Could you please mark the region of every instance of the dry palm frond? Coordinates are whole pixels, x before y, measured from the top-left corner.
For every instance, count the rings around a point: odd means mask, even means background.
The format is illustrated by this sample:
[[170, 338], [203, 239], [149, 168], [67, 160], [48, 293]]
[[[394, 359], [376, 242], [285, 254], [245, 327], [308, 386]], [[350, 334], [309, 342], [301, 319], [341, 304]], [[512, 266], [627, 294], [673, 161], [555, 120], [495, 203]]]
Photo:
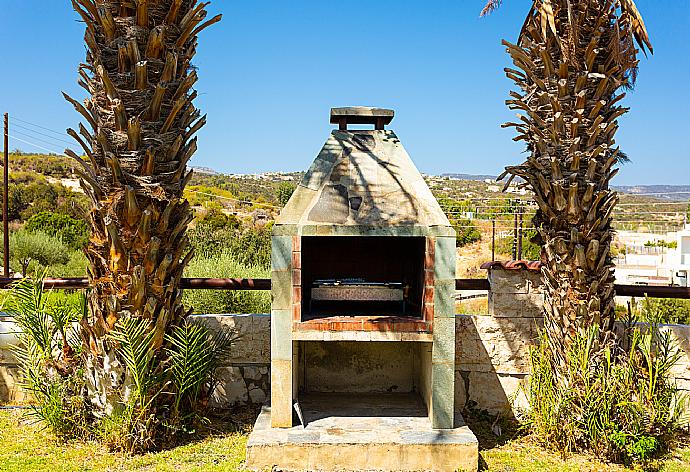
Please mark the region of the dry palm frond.
[[618, 197], [608, 186], [617, 170], [614, 166], [627, 158], [616, 146], [614, 137], [618, 128], [618, 118], [628, 111], [618, 103], [624, 95], [620, 90], [632, 86], [636, 77], [638, 61], [635, 40], [651, 48], [639, 14], [631, 0], [534, 0], [517, 44], [504, 43], [516, 67], [505, 70], [518, 87], [507, 102], [510, 108], [520, 111], [519, 121], [505, 125], [516, 127], [518, 135], [515, 139], [526, 141], [529, 158], [520, 165], [506, 167], [508, 173], [522, 178], [533, 191], [539, 208], [533, 221], [543, 248], [542, 259], [545, 263], [542, 270], [546, 287], [545, 324], [550, 344], [560, 363], [568, 346], [578, 333], [597, 325], [606, 333], [612, 329], [615, 316], [613, 263], [610, 253], [612, 239], [611, 216]]
[[481, 17], [483, 17], [490, 14], [495, 10], [500, 7], [501, 3], [502, 5], [502, 0], [488, 0], [487, 4], [485, 6], [482, 10], [480, 14]]
[[645, 24], [642, 17], [633, 0], [620, 0], [621, 4], [621, 10], [631, 16], [631, 26], [634, 37], [644, 53], [646, 54], [645, 45], [653, 54], [653, 48], [648, 35]]
[[86, 61], [80, 67], [81, 84], [91, 94], [83, 103], [65, 96], [83, 117], [86, 125], [79, 128], [84, 139], [71, 132], [88, 156], [88, 161], [73, 152], [66, 153], [79, 162], [83, 188], [93, 204], [90, 212], [91, 238], [86, 251], [91, 289], [89, 293], [89, 316], [82, 320], [84, 345], [88, 347], [89, 378], [93, 379], [91, 394], [97, 414], [103, 416], [112, 406], [111, 384], [122, 385], [120, 373], [106, 371], [111, 365], [103, 358], [114, 353], [110, 333], [134, 319], [151, 326], [153, 335], [150, 350], [159, 354], [166, 332], [188, 315], [181, 301], [180, 279], [192, 253], [186, 229], [194, 214], [183, 195], [191, 174], [186, 165], [196, 150], [195, 134], [206, 122], [195, 106], [197, 74], [192, 62], [196, 52], [197, 34], [220, 19], [220, 14], [207, 21], [207, 2], [192, 0], [121, 1], [101, 0], [72, 0], [72, 5], [85, 23]]

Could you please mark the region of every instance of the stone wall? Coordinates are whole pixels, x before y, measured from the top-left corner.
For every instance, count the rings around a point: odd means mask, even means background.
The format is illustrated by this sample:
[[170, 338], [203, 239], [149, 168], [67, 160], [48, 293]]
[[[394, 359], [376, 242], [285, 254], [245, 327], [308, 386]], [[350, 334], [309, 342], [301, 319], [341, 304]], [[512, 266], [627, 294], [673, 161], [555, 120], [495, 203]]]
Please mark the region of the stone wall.
[[[460, 315], [456, 317], [457, 326], [456, 349], [456, 407], [461, 410], [471, 401], [471, 405], [495, 413], [512, 414], [514, 407], [526, 407], [526, 398], [520, 387], [529, 372], [528, 347], [534, 343], [543, 324], [542, 307], [544, 296], [543, 287], [538, 270], [522, 268], [506, 269], [499, 265], [489, 269], [490, 290], [488, 315]], [[680, 325], [664, 325], [660, 329], [672, 332], [677, 344], [682, 351], [680, 362], [671, 371], [678, 387], [690, 393], [690, 326]]]
[[[541, 306], [543, 294], [538, 272], [527, 270], [509, 270], [494, 268], [488, 273], [491, 286], [488, 315], [456, 315], [455, 407], [459, 411], [469, 405], [495, 413], [510, 413], [512, 399], [518, 407], [525, 405], [525, 398], [520, 393], [520, 384], [528, 374], [527, 347], [535, 341], [541, 322]], [[212, 398], [213, 406], [230, 406], [234, 404], [262, 403], [270, 397], [270, 315], [205, 315], [194, 317], [212, 328], [222, 326], [236, 330], [239, 337], [228, 363], [220, 372], [220, 383]], [[20, 389], [16, 385], [17, 378], [15, 360], [8, 350], [0, 348], [0, 402], [19, 402], [23, 400]], [[683, 352], [682, 360], [673, 370], [677, 385], [690, 393], [690, 326], [668, 325], [662, 328], [672, 332]], [[9, 344], [8, 335], [0, 335], [0, 343], [5, 346]], [[8, 323], [0, 323], [0, 328], [7, 332]]]

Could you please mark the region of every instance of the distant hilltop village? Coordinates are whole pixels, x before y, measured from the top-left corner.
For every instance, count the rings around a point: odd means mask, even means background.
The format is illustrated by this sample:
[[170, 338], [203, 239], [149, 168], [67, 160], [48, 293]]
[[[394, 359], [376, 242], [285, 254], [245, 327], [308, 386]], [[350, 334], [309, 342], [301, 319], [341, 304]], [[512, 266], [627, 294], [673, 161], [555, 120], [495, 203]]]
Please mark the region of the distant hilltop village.
[[[690, 201], [690, 185], [635, 185], [633, 186], [613, 186], [613, 188], [624, 194], [647, 196], [654, 197], [662, 200], [677, 201]], [[484, 174], [445, 173], [438, 175], [421, 173], [427, 181], [440, 184], [444, 181], [458, 181], [481, 182], [487, 186], [485, 191], [491, 193], [502, 193], [505, 181], [498, 182], [496, 175]], [[300, 180], [305, 172], [276, 172], [250, 173], [245, 174], [239, 173], [224, 174], [209, 167], [191, 167], [196, 174], [214, 176], [226, 175], [230, 177], [278, 182], [284, 181], [291, 182]], [[530, 192], [520, 188], [521, 180], [517, 177], [506, 190], [507, 193], [526, 195]], [[449, 187], [444, 190], [451, 190]]]

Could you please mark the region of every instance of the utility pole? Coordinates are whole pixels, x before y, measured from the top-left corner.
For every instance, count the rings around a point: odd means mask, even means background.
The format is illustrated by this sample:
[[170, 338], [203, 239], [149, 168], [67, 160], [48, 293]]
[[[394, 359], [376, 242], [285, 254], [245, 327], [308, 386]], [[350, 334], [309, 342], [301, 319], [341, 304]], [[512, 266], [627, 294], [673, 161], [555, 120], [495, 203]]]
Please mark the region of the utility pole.
[[518, 260], [522, 260], [523, 238], [523, 214], [522, 209], [520, 209], [519, 218], [518, 240], [517, 251], [518, 254], [517, 257]]
[[512, 259], [513, 261], [517, 260], [518, 230], [518, 215], [516, 212], [514, 215], [514, 229], [513, 233], [514, 239], [513, 237], [512, 254]]
[[496, 225], [496, 221], [494, 218], [492, 221], [492, 252], [491, 261], [494, 262], [495, 260], [495, 241]]
[[4, 278], [10, 278], [9, 255], [9, 239], [8, 204], [9, 166], [9, 123], [8, 114], [4, 113], [4, 149], [3, 172], [3, 250], [4, 258], [3, 262], [4, 266]]

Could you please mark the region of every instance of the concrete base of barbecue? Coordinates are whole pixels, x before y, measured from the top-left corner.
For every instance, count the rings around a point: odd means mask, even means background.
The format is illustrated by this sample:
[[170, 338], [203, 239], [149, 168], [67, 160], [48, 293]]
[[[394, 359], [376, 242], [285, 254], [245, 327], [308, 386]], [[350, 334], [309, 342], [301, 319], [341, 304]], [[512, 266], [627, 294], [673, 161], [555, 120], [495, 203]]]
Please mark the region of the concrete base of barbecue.
[[478, 470], [478, 440], [459, 417], [454, 429], [432, 430], [422, 399], [412, 394], [361, 395], [311, 394], [299, 400], [306, 427], [272, 428], [270, 407], [265, 407], [257, 420], [247, 445], [247, 468], [254, 470], [317, 471], [368, 471], [415, 471], [428, 470], [435, 471]]

